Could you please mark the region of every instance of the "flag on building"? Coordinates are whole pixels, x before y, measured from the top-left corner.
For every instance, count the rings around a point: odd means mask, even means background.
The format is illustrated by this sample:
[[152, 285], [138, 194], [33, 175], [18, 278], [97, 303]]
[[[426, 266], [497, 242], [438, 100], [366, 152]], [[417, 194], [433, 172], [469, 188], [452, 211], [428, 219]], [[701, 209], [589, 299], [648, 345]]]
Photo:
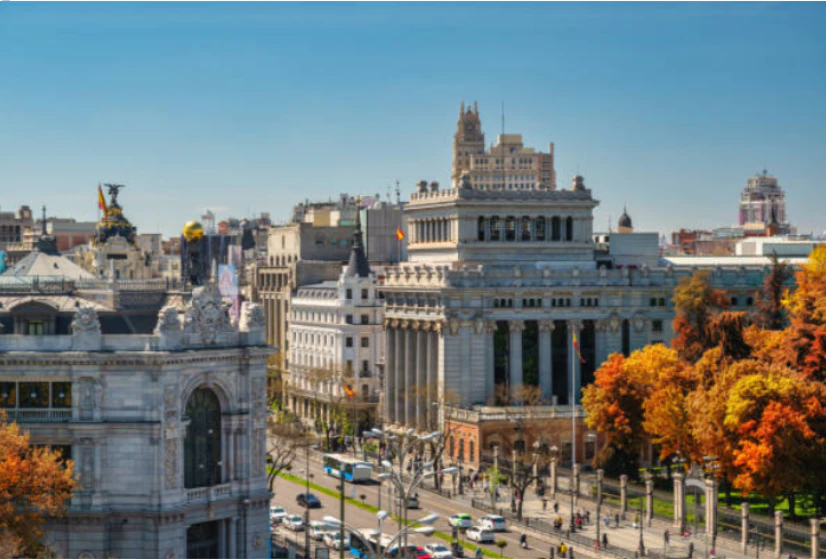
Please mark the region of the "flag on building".
[[582, 364], [585, 364], [586, 360], [582, 357], [578, 340], [576, 332], [574, 332], [573, 335], [573, 346], [579, 359]]
[[106, 212], [107, 209], [104, 194], [103, 194], [101, 185], [99, 182], [98, 189], [98, 205], [99, 209], [105, 212]]
[[403, 240], [405, 236], [401, 228], [397, 228], [396, 235], [397, 240]]
[[342, 389], [346, 397], [351, 398], [355, 397], [355, 392], [351, 387], [349, 384], [343, 383], [342, 385]]

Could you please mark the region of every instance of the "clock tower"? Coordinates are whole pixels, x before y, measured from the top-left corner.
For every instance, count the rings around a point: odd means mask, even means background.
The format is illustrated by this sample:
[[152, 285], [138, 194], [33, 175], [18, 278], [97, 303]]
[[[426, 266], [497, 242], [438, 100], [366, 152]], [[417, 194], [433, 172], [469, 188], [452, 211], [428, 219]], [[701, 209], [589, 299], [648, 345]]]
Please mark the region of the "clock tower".
[[465, 110], [465, 105], [462, 101], [460, 108], [456, 132], [453, 139], [453, 150], [452, 181], [458, 180], [463, 171], [471, 169], [471, 158], [475, 155], [485, 155], [485, 140], [478, 111], [477, 103], [473, 102], [473, 107], [468, 106]]

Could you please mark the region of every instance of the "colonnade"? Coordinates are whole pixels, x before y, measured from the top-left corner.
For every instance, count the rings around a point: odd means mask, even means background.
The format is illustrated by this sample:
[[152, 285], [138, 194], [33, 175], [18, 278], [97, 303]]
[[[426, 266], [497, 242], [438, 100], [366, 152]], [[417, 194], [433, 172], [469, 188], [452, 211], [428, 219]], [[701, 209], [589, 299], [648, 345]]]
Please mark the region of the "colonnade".
[[438, 402], [438, 357], [441, 329], [441, 323], [436, 321], [398, 320], [387, 320], [385, 415], [389, 422], [415, 426], [420, 429], [435, 429], [440, 419], [435, 415], [438, 411], [432, 403]]
[[424, 219], [412, 220], [409, 224], [408, 230], [411, 236], [410, 243], [450, 242], [456, 240], [457, 232], [453, 230], [457, 223], [455, 219], [449, 218], [428, 218]]

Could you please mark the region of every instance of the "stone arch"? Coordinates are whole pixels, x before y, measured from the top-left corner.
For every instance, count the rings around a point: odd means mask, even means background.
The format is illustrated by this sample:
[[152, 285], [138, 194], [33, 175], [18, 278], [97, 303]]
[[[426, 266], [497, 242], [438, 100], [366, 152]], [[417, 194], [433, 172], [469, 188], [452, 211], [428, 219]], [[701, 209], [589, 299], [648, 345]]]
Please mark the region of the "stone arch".
[[223, 414], [231, 413], [234, 408], [234, 394], [227, 380], [211, 372], [207, 373], [195, 374], [185, 381], [181, 389], [181, 393], [180, 410], [185, 410], [187, 402], [194, 391], [199, 388], [209, 388], [213, 390], [218, 398], [221, 408]]
[[200, 385], [189, 395], [185, 405], [183, 415], [188, 420], [184, 442], [184, 488], [210, 487], [221, 483], [223, 476], [223, 461], [224, 451], [222, 443], [222, 410], [219, 397], [213, 388]]

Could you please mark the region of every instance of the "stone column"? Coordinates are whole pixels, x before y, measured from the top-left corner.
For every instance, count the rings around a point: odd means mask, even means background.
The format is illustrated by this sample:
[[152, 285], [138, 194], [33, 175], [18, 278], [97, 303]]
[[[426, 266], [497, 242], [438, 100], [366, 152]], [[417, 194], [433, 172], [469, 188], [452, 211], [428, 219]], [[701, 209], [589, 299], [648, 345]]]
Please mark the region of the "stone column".
[[741, 551], [743, 554], [747, 554], [749, 533], [749, 521], [750, 513], [749, 508], [750, 506], [748, 502], [741, 502]]
[[569, 320], [568, 325], [569, 366], [573, 369], [574, 374], [573, 383], [573, 390], [574, 400], [571, 405], [579, 405], [581, 394], [581, 363], [577, 354], [573, 346], [573, 337], [575, 332], [581, 348], [581, 332], [583, 325], [582, 320]]
[[575, 463], [572, 472], [572, 479], [573, 489], [575, 497], [575, 503], [578, 498], [580, 494], [580, 470], [581, 466], [579, 463]]
[[396, 355], [395, 362], [395, 391], [392, 396], [395, 402], [395, 412], [394, 423], [399, 424], [403, 422], [404, 410], [403, 406], [404, 404], [403, 399], [404, 379], [405, 333], [403, 329], [406, 327], [406, 321], [403, 321], [398, 324], [400, 328], [396, 330], [396, 334], [395, 351]]
[[238, 554], [237, 535], [237, 522], [235, 518], [229, 518], [228, 521], [228, 526], [229, 536], [228, 540], [229, 553], [228, 557], [235, 557], [239, 556]]
[[621, 496], [620, 494], [621, 504], [621, 511], [623, 518], [628, 509], [627, 488], [628, 481], [628, 477], [625, 473], [620, 476], [620, 488]]
[[539, 342], [539, 384], [543, 398], [550, 402], [553, 394], [553, 384], [552, 379], [553, 375], [552, 364], [552, 352], [551, 335], [554, 329], [554, 322], [551, 320], [538, 320]]
[[417, 349], [416, 370], [417, 368], [415, 399], [416, 419], [416, 427], [422, 430], [426, 429], [426, 412], [424, 407], [430, 405], [428, 395], [428, 387], [426, 379], [427, 369], [427, 341], [428, 333], [424, 328], [429, 327], [429, 323], [425, 322], [421, 322], [416, 333], [417, 341]]
[[810, 519], [811, 529], [811, 559], [818, 559], [819, 555], [819, 538], [820, 526], [821, 520], [817, 518]]
[[774, 554], [776, 559], [780, 559], [782, 552], [782, 544], [783, 522], [783, 515], [782, 511], [775, 511], [775, 552]]
[[406, 332], [405, 351], [404, 363], [405, 367], [404, 398], [404, 425], [411, 426], [414, 420], [414, 411], [413, 409], [414, 399], [411, 394], [413, 385], [415, 381], [415, 334], [414, 329], [418, 324], [414, 325], [415, 321], [411, 321], [408, 325]]
[[427, 428], [431, 430], [438, 430], [438, 418], [434, 418], [434, 407], [432, 403], [437, 402], [436, 387], [436, 367], [434, 366], [436, 357], [436, 345], [438, 341], [435, 337], [437, 334], [431, 331], [433, 326], [433, 322], [427, 322], [424, 330], [427, 341], [426, 348], [426, 379], [428, 394], [425, 404], [427, 421]]
[[396, 407], [395, 395], [396, 385], [396, 337], [397, 331], [394, 327], [398, 325], [396, 320], [386, 321], [387, 328], [386, 359], [387, 363], [385, 369], [383, 392], [385, 403], [385, 417], [387, 422], [391, 423], [395, 422]]
[[487, 355], [486, 362], [486, 398], [492, 398], [495, 394], [495, 359], [494, 355], [495, 343], [495, 334], [497, 325], [495, 321], [490, 320], [485, 323], [487, 335], [486, 350]]
[[510, 384], [511, 398], [517, 403], [522, 402], [523, 369], [522, 356], [522, 335], [524, 328], [524, 320], [513, 320], [509, 322], [509, 344]]
[[716, 533], [717, 515], [716, 488], [716, 480], [713, 478], [706, 478], [705, 483], [706, 489], [705, 493], [706, 505], [706, 535], [708, 539], [707, 541], [711, 542], [714, 540]]
[[645, 490], [646, 510], [644, 522], [650, 527], [653, 516], [653, 475], [649, 472], [645, 472]]
[[685, 511], [685, 474], [682, 472], [676, 472], [672, 474], [674, 489], [674, 515], [674, 521], [673, 525], [681, 531], [684, 527]]

